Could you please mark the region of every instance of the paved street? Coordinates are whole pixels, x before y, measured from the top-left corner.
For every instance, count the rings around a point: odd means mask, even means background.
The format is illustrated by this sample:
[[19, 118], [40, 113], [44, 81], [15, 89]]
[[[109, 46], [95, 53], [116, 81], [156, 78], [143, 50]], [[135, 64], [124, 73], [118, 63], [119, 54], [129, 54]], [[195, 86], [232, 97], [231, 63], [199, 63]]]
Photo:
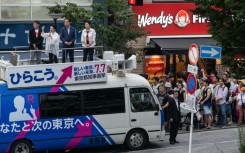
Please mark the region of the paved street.
[[[238, 129], [236, 128], [230, 128], [232, 129], [215, 130], [209, 131], [195, 132], [193, 135], [193, 142], [192, 153], [239, 153], [238, 146], [239, 142], [238, 135]], [[79, 149], [70, 151], [70, 153], [121, 153], [125, 152], [136, 153], [149, 153], [147, 152], [154, 153], [188, 153], [189, 134], [187, 133], [183, 133], [185, 134], [179, 134], [177, 138], [180, 143], [175, 145], [170, 145], [168, 140], [169, 136], [169, 135], [166, 136], [165, 141], [153, 142], [149, 144], [146, 148], [146, 149], [139, 151], [129, 151], [125, 149], [121, 146], [113, 146], [109, 147], [95, 148]]]

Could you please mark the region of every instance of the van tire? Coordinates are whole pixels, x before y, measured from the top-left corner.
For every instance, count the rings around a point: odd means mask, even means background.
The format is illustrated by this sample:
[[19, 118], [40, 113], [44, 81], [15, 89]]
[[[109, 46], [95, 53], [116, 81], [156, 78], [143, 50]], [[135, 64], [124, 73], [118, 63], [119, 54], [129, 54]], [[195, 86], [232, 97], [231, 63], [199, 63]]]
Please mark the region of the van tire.
[[18, 147], [21, 151], [21, 149], [25, 151], [27, 152], [25, 153], [33, 153], [33, 149], [31, 148], [33, 148], [31, 143], [29, 141], [25, 140], [19, 140], [15, 142], [14, 142], [12, 146], [11, 145], [11, 149], [10, 153], [20, 153], [18, 151]]
[[144, 131], [143, 131], [139, 129], [137, 129], [130, 131], [127, 135], [125, 141], [125, 145], [128, 149], [133, 150], [139, 150], [143, 149], [146, 145], [147, 141], [147, 137]]

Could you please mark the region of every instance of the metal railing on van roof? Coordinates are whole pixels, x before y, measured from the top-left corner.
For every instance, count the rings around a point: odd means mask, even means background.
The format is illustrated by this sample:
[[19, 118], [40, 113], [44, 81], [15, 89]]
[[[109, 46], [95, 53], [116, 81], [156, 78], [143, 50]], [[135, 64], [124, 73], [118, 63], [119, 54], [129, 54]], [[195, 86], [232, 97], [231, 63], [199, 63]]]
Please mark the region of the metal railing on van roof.
[[[19, 55], [19, 59], [20, 65], [29, 65], [30, 63], [31, 52], [40, 51], [41, 53], [41, 59], [48, 59], [48, 55], [45, 54], [46, 51], [52, 51], [50, 50], [28, 50], [29, 46], [15, 46], [13, 51], [0, 51], [0, 57], [5, 60], [10, 60], [11, 54], [17, 54]], [[89, 47], [75, 47], [73, 48], [59, 48], [59, 54], [58, 58], [59, 62], [61, 62], [62, 56], [62, 50], [68, 50], [73, 49], [74, 51], [74, 60], [77, 61], [82, 61], [83, 55], [83, 50]], [[94, 60], [99, 60], [98, 56], [103, 54], [103, 46], [93, 46], [95, 47], [90, 47], [95, 49], [94, 56]]]

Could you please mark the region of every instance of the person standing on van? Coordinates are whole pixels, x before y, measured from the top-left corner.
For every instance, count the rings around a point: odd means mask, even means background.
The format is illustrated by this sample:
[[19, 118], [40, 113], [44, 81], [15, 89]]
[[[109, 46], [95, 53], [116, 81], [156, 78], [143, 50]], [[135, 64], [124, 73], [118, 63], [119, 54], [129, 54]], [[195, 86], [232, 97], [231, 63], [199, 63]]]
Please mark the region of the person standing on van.
[[48, 53], [49, 55], [49, 61], [42, 61], [45, 63], [58, 63], [58, 58], [57, 58], [59, 55], [59, 41], [60, 39], [58, 33], [56, 31], [57, 28], [56, 25], [52, 24], [50, 27], [50, 29], [49, 33], [45, 33], [44, 30], [45, 27], [43, 25], [42, 29], [42, 33], [41, 36], [46, 39], [46, 44], [45, 49], [47, 54]]
[[180, 143], [179, 142], [175, 140], [177, 139], [176, 138], [178, 133], [180, 117], [180, 104], [178, 100], [178, 90], [174, 90], [173, 97], [174, 98], [169, 98], [169, 101], [168, 116], [170, 124], [170, 140], [169, 138], [170, 144]]
[[39, 29], [40, 22], [38, 21], [34, 21], [33, 24], [33, 28], [30, 30], [29, 31], [30, 50], [34, 50], [36, 51], [31, 51], [30, 56], [31, 54], [30, 64], [33, 65], [36, 63], [36, 64], [40, 64], [41, 62], [41, 50], [44, 48], [42, 47], [43, 41], [43, 37], [41, 36], [41, 32], [42, 32], [40, 28]]
[[87, 61], [87, 57], [89, 54], [89, 61], [93, 61], [94, 49], [95, 44], [96, 46], [96, 33], [94, 29], [92, 28], [91, 27], [91, 21], [86, 21], [85, 24], [85, 28], [82, 32], [81, 36], [81, 40], [83, 47], [86, 47], [83, 50], [83, 61]]
[[[64, 26], [61, 30], [60, 39], [62, 42], [62, 48], [74, 48], [74, 43], [76, 39], [76, 32], [75, 28], [70, 25], [71, 23], [70, 19], [66, 18], [64, 21], [65, 28]], [[62, 51], [62, 63], [65, 63], [67, 58], [67, 54], [69, 54], [69, 58], [70, 62], [74, 62], [74, 49], [65, 49], [63, 50]]]

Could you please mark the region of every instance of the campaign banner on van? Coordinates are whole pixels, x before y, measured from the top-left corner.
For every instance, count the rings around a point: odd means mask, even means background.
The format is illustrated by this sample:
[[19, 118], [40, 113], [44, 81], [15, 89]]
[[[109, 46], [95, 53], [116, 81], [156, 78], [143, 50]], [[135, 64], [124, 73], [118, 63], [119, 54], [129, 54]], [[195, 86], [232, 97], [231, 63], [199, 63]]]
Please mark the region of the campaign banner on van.
[[93, 62], [68, 63], [53, 64], [51, 65], [40, 65], [18, 66], [13, 66], [7, 67], [6, 79], [8, 87], [9, 88], [35, 87], [42, 86], [50, 86], [70, 84], [86, 83], [99, 82], [107, 82], [107, 66], [105, 61], [95, 61]]

